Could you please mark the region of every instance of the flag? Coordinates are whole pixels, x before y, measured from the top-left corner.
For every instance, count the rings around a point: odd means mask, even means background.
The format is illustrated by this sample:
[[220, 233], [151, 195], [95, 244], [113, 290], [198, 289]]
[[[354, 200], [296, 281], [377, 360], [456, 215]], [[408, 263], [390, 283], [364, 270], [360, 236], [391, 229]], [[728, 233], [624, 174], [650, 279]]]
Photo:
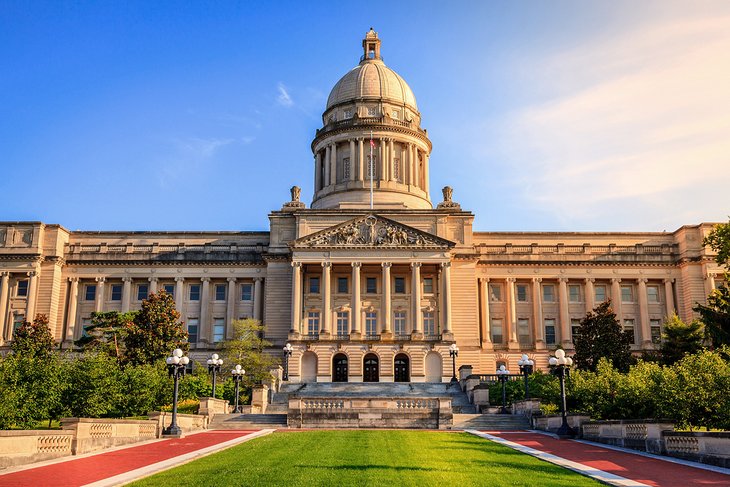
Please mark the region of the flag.
[[371, 147], [375, 148], [376, 147], [376, 143], [375, 142], [371, 137], [370, 142]]

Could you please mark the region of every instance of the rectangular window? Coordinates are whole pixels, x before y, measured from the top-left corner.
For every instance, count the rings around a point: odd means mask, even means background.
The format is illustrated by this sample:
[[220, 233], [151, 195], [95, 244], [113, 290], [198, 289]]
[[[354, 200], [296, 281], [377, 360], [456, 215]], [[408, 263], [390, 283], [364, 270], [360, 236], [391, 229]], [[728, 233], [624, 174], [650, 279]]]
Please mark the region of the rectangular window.
[[405, 294], [406, 290], [405, 285], [405, 278], [403, 277], [396, 277], [394, 281], [394, 293], [399, 294]]
[[27, 280], [20, 280], [22, 281], [18, 281], [17, 285], [16, 294], [17, 297], [26, 297], [28, 294], [28, 289], [29, 281]]
[[253, 285], [249, 283], [245, 283], [241, 285], [241, 300], [244, 301], [252, 301], [253, 293]]
[[368, 165], [366, 177], [370, 179], [371, 175], [374, 180], [377, 176], [376, 171], [374, 164], [378, 161], [376, 156], [367, 156]]
[[95, 285], [90, 284], [85, 286], [85, 300], [88, 301], [94, 301], [96, 297], [96, 285]]
[[25, 319], [25, 315], [15, 315], [13, 318], [13, 333], [14, 335], [15, 331], [23, 325]]
[[338, 277], [337, 280], [337, 292], [343, 294], [349, 293], [348, 288], [348, 278], [346, 277]]
[[318, 277], [310, 277], [309, 280], [309, 293], [312, 294], [319, 294], [320, 292], [320, 278]]
[[571, 319], [571, 330], [572, 340], [575, 341], [577, 336], [579, 335], [579, 329], [581, 321], [580, 319]]
[[594, 289], [595, 299], [596, 304], [602, 303], [602, 302], [606, 301], [606, 286], [604, 285], [596, 285]]
[[525, 318], [518, 318], [517, 325], [518, 337], [519, 343], [524, 345], [530, 343], [530, 338], [529, 319]]
[[624, 319], [624, 323], [623, 327], [624, 331], [630, 333], [631, 339], [630, 343], [633, 344], [637, 343], [636, 342], [635, 331], [635, 320], [633, 319]]
[[365, 331], [366, 335], [377, 335], [377, 312], [367, 312], [365, 316]]
[[581, 290], [580, 285], [574, 284], [568, 286], [569, 296], [569, 302], [574, 303], [582, 302], [581, 301]]
[[82, 337], [89, 337], [88, 328], [91, 324], [91, 318], [82, 318], [81, 327], [82, 325]]
[[651, 303], [659, 303], [660, 301], [660, 297], [659, 290], [658, 286], [653, 285], [649, 285], [648, 287], [647, 285], [647, 294], [648, 302]]
[[188, 336], [189, 334], [188, 341], [189, 343], [193, 344], [197, 343], [198, 339], [198, 329], [199, 323], [198, 318], [188, 318], [187, 326]]
[[366, 280], [366, 294], [376, 294], [377, 292], [377, 278], [373, 277], [367, 277]]
[[225, 301], [226, 299], [226, 285], [224, 284], [216, 284], [215, 287], [215, 301]]
[[621, 298], [622, 302], [624, 302], [629, 303], [634, 301], [633, 296], [633, 287], [630, 285], [622, 285], [621, 288]]
[[393, 165], [394, 173], [394, 177], [396, 181], [401, 182], [402, 182], [401, 171], [400, 159], [398, 158], [394, 158], [394, 167]]
[[527, 302], [528, 300], [528, 286], [525, 284], [517, 284], [516, 287], [517, 297], [517, 301], [520, 302]]
[[352, 118], [352, 111], [350, 110], [344, 110], [343, 115], [343, 119], [348, 119]]
[[426, 294], [433, 294], [433, 278], [429, 277], [425, 277], [427, 278], [423, 278], [423, 293]]
[[394, 333], [397, 335], [402, 335], [406, 334], [406, 312], [402, 311], [396, 311], [394, 314]]
[[347, 335], [349, 332], [349, 312], [337, 312], [336, 327], [337, 325], [337, 335]]
[[555, 319], [544, 319], [545, 329], [545, 338], [546, 344], [550, 345], [554, 345], [556, 342], [556, 336]]
[[112, 301], [121, 301], [122, 297], [122, 285], [118, 284], [113, 284], [112, 286], [111, 284], [110, 299]]
[[149, 286], [146, 284], [139, 284], [137, 288], [137, 300], [139, 301], [146, 300], [148, 296]]
[[554, 285], [550, 284], [546, 284], [544, 285], [543, 286], [543, 301], [546, 302], [554, 302], [555, 300], [555, 290]]
[[490, 295], [490, 301], [497, 302], [501, 302], [502, 300], [501, 285], [497, 284], [491, 284], [489, 285]]
[[198, 284], [194, 284], [189, 286], [189, 300], [192, 301], [199, 301], [200, 299], [200, 285]]
[[491, 328], [492, 342], [499, 344], [503, 343], [503, 322], [501, 318], [493, 318], [491, 321]]
[[175, 288], [175, 284], [165, 284], [164, 283], [163, 288], [166, 293], [171, 295], [174, 296]]
[[223, 341], [225, 337], [225, 318], [214, 318], [213, 323], [213, 342], [216, 343]]
[[424, 311], [423, 313], [424, 335], [429, 336], [433, 336], [437, 335], [436, 325], [435, 320], [435, 316], [434, 312], [430, 311]]
[[657, 344], [661, 343], [661, 319], [650, 319], [650, 323], [651, 337], [652, 343]]
[[307, 331], [310, 336], [314, 335], [318, 335], [320, 328], [320, 313], [315, 311], [308, 312], [307, 325]]

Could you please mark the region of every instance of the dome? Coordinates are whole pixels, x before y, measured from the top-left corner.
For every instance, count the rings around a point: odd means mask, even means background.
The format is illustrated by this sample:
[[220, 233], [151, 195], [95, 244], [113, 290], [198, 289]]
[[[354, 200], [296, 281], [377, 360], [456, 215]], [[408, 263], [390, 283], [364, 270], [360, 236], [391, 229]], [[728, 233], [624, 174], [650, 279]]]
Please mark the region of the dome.
[[401, 105], [406, 105], [417, 111], [416, 99], [411, 89], [404, 79], [378, 59], [366, 59], [342, 77], [336, 84], [329, 95], [327, 103], [327, 110], [338, 104], [357, 99], [375, 99], [388, 101]]

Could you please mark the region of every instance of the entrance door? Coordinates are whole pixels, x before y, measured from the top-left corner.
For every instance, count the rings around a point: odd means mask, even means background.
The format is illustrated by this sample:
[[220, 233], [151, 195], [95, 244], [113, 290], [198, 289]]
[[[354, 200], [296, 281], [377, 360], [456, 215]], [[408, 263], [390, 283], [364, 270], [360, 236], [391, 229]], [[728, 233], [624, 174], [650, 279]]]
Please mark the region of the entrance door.
[[363, 382], [379, 382], [379, 360], [376, 354], [367, 354], [364, 359], [364, 367]]
[[336, 354], [333, 359], [333, 373], [332, 382], [348, 382], [348, 359], [346, 355], [342, 354]]
[[407, 355], [403, 354], [399, 354], [395, 356], [394, 365], [394, 382], [409, 382], [409, 359]]

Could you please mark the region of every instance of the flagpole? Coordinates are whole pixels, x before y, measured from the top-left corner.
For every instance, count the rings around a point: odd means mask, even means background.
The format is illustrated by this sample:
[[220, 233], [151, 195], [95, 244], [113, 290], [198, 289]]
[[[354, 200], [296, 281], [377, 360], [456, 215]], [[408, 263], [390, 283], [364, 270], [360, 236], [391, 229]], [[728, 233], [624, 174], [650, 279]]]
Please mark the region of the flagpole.
[[373, 144], [374, 146], [373, 138], [373, 134], [371, 129], [370, 140], [370, 159], [369, 163], [370, 169], [370, 209], [373, 210], [373, 174], [374, 170], [373, 151]]

